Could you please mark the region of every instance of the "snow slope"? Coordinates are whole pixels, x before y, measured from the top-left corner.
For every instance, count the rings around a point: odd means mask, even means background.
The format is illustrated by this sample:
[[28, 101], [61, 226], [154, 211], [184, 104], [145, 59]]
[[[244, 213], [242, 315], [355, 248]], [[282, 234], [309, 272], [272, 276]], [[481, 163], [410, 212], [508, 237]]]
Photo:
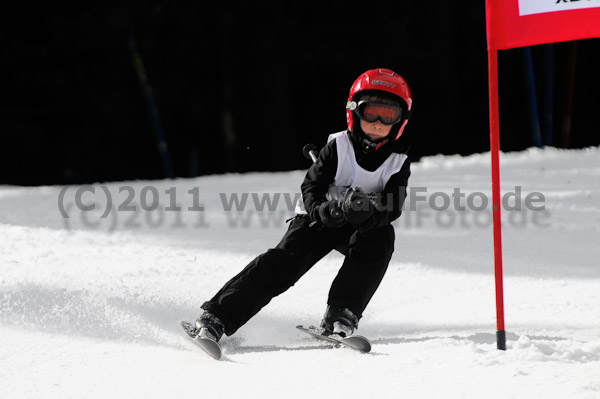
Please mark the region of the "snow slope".
[[[75, 187], [0, 187], [0, 398], [167, 398], [185, 396], [217, 398], [342, 397], [349, 398], [600, 398], [600, 166], [599, 148], [571, 151], [550, 149], [501, 154], [502, 193], [542, 194], [545, 210], [503, 211], [506, 328], [508, 335], [508, 351], [495, 350], [495, 311], [490, 204], [482, 211], [473, 210], [490, 194], [489, 154], [425, 158], [413, 166], [411, 206], [396, 224], [396, 250], [385, 279], [361, 322], [359, 332], [373, 339], [373, 353], [365, 355], [345, 349], [330, 349], [294, 330], [296, 324], [317, 324], [324, 309], [329, 285], [342, 260], [335, 252], [318, 264], [294, 287], [275, 300], [232, 337], [223, 338], [224, 360], [218, 363], [201, 353], [183, 334], [178, 321], [197, 317], [201, 303], [256, 255], [275, 245], [285, 230], [290, 207], [305, 172], [214, 176], [170, 181], [124, 182]], [[446, 209], [441, 205], [458, 190], [462, 197]], [[514, 197], [505, 205], [515, 208]], [[248, 200], [241, 211], [244, 192]]]

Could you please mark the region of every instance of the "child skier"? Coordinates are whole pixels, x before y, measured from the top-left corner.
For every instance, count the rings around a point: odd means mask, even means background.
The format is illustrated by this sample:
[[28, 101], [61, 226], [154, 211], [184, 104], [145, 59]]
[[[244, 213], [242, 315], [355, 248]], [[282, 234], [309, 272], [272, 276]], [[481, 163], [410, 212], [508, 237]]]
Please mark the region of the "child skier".
[[258, 256], [219, 290], [213, 298], [202, 305], [204, 312], [195, 322], [200, 336], [219, 341], [223, 334], [231, 336], [273, 298], [287, 290], [315, 264], [334, 249], [345, 255], [344, 261], [330, 288], [326, 311], [320, 325], [328, 333], [350, 336], [356, 329], [366, 307], [382, 280], [394, 249], [395, 232], [391, 222], [400, 216], [410, 172], [410, 162], [406, 154], [409, 147], [408, 137], [404, 132], [412, 107], [412, 99], [409, 87], [403, 78], [389, 69], [373, 69], [361, 74], [351, 87], [346, 108], [347, 130], [330, 136], [328, 142], [308, 171], [301, 186], [302, 202], [286, 233], [277, 246]]

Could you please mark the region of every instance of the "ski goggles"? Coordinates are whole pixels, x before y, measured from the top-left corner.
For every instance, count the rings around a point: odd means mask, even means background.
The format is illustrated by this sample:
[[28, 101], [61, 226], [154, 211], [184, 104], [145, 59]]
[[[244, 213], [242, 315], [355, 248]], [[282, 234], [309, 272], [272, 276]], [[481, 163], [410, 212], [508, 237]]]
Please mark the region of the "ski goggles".
[[372, 123], [376, 122], [378, 120], [385, 125], [393, 125], [401, 121], [402, 117], [402, 108], [396, 105], [379, 103], [370, 101], [359, 101], [355, 111], [359, 118], [367, 122]]

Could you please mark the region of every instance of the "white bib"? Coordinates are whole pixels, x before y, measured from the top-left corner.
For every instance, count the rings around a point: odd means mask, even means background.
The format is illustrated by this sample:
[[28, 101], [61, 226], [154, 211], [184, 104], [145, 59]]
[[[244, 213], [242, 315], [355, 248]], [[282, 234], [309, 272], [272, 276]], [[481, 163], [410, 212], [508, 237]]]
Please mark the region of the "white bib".
[[[336, 140], [337, 157], [338, 163], [334, 182], [330, 186], [326, 196], [328, 200], [342, 198], [345, 191], [351, 187], [359, 187], [374, 201], [383, 190], [389, 179], [392, 175], [399, 172], [407, 158], [407, 154], [391, 153], [381, 166], [372, 172], [364, 169], [358, 165], [350, 138], [347, 130], [329, 135], [328, 142]], [[296, 208], [296, 213], [306, 213], [302, 199]]]

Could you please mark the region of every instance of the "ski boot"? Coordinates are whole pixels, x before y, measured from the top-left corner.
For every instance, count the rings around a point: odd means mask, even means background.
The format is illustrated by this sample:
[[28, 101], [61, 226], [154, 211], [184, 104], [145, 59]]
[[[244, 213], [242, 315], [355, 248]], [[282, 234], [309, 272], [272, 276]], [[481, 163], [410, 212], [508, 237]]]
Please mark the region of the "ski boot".
[[326, 334], [335, 334], [344, 337], [348, 337], [352, 335], [354, 331], [358, 326], [358, 319], [348, 308], [333, 308], [328, 306], [321, 322], [320, 327], [323, 328]]
[[196, 328], [198, 332], [198, 337], [203, 338], [208, 338], [218, 342], [221, 338], [224, 332], [225, 327], [221, 321], [215, 316], [211, 313], [205, 311], [201, 316], [199, 316], [195, 323]]

